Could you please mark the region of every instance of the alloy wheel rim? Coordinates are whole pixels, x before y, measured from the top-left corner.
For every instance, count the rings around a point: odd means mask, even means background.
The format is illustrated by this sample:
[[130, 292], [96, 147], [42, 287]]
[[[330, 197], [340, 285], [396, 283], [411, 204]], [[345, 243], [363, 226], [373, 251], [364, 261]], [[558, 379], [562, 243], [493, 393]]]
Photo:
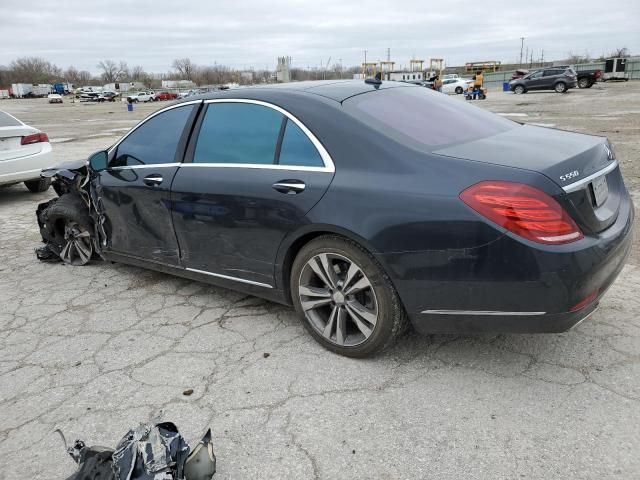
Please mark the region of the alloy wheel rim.
[[66, 263], [77, 266], [84, 265], [89, 262], [93, 252], [93, 248], [91, 242], [90, 233], [82, 228], [75, 222], [70, 221], [65, 224], [64, 231], [64, 239], [65, 243], [60, 253], [60, 258]]
[[343, 347], [351, 347], [359, 345], [366, 341], [374, 331], [378, 318], [378, 304], [376, 295], [371, 282], [363, 271], [356, 263], [344, 256], [336, 253], [321, 253], [308, 260], [300, 274], [298, 290], [299, 299], [306, 318], [315, 330], [331, 343]]

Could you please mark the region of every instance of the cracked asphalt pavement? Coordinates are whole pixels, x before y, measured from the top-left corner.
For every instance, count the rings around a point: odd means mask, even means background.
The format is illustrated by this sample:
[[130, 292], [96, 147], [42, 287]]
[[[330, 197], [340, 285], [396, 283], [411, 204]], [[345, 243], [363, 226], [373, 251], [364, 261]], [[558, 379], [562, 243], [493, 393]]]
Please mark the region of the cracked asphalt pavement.
[[[526, 478], [627, 479], [640, 477], [640, 255], [637, 240], [628, 264], [593, 316], [568, 333], [544, 335], [419, 336], [411, 331], [383, 355], [367, 360], [348, 359], [326, 352], [308, 336], [291, 309], [234, 292], [125, 265], [96, 262], [84, 267], [40, 263], [32, 251], [40, 243], [34, 212], [37, 204], [55, 193], [31, 194], [21, 184], [0, 190], [0, 479], [48, 479], [69, 476], [75, 469], [53, 429], [60, 428], [70, 440], [82, 437], [88, 444], [113, 446], [131, 426], [155, 418], [173, 421], [192, 443], [211, 425], [220, 479], [368, 479], [372, 478], [503, 479]], [[478, 105], [517, 119], [610, 136], [637, 208], [640, 204], [640, 82], [601, 85], [563, 95], [541, 93], [518, 96], [496, 92]], [[57, 161], [81, 158], [112, 143], [127, 128], [159, 105], [139, 105], [129, 114], [123, 104], [89, 105], [74, 103], [48, 105], [45, 100], [0, 101], [0, 108], [49, 133]]]

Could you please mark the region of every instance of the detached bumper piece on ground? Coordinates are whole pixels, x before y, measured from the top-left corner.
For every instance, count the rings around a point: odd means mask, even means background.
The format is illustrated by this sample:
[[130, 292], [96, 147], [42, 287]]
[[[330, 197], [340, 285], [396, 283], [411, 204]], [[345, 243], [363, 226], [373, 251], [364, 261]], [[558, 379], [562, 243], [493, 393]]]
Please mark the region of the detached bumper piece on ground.
[[192, 451], [173, 423], [166, 422], [154, 424], [142, 424], [138, 427], [129, 431], [119, 442], [115, 450], [98, 446], [88, 447], [80, 440], [66, 450], [79, 466], [79, 470], [66, 480], [210, 480], [216, 472], [216, 458], [212, 448], [210, 428]]

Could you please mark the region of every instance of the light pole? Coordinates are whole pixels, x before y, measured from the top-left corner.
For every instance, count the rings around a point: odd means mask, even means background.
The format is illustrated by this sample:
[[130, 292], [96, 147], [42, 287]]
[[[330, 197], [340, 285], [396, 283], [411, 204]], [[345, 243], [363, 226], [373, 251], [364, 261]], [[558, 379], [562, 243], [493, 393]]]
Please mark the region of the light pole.
[[520, 61], [520, 67], [522, 67], [523, 50], [524, 38], [526, 37], [521, 37], [521, 44]]

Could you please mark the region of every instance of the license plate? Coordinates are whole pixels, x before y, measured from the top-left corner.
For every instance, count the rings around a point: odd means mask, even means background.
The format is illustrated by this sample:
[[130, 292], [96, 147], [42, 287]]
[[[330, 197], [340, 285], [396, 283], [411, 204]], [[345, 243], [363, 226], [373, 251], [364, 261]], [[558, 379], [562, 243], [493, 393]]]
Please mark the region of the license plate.
[[602, 205], [606, 200], [608, 196], [608, 185], [607, 180], [605, 175], [604, 175], [592, 181], [591, 186], [594, 198], [595, 205], [598, 207]]

